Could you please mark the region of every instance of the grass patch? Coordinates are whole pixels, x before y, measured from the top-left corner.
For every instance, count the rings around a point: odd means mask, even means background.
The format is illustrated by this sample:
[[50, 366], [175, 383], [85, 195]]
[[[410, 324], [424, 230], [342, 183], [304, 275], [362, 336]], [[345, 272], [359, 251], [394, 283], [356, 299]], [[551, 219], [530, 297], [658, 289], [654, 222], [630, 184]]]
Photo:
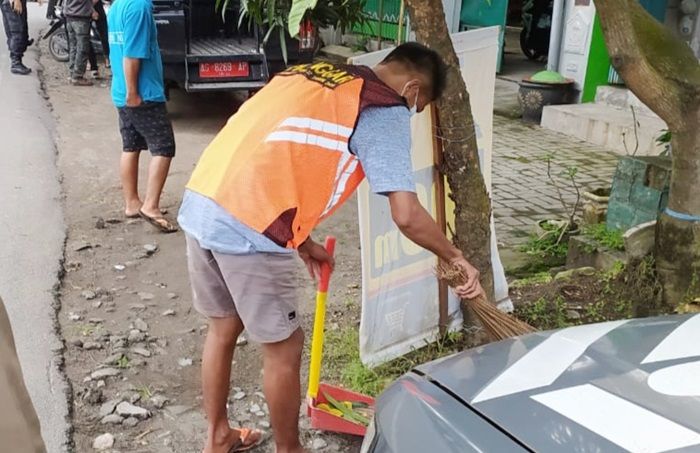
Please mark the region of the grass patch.
[[593, 323], [624, 319], [628, 319], [633, 317], [633, 305], [630, 300], [622, 298], [611, 299], [607, 300], [605, 299], [599, 300], [586, 306], [583, 316], [587, 323]]
[[149, 385], [140, 385], [140, 386], [136, 388], [137, 393], [138, 393], [143, 401], [149, 400], [153, 395], [154, 394]]
[[366, 367], [361, 363], [359, 355], [359, 333], [357, 329], [348, 327], [326, 333], [326, 337], [324, 349], [324, 366], [323, 379], [333, 383], [340, 383], [343, 387], [372, 396], [377, 396], [393, 381], [413, 368], [423, 363], [463, 350], [466, 343], [466, 338], [461, 332], [449, 333], [445, 338], [415, 350], [404, 356], [387, 363], [371, 369]]
[[545, 284], [551, 282], [553, 278], [551, 274], [546, 271], [542, 271], [529, 276], [515, 280], [509, 284], [509, 288], [516, 288], [540, 284]]
[[616, 296], [618, 300], [625, 300], [632, 301], [632, 314], [636, 317], [644, 317], [667, 313], [670, 308], [663, 303], [661, 283], [657, 274], [655, 261], [652, 256], [648, 256], [639, 261], [630, 263], [615, 275], [610, 275], [612, 284], [612, 295]]
[[591, 275], [578, 275], [565, 280], [539, 284], [522, 285], [515, 293], [515, 316], [541, 330], [555, 329], [584, 324], [657, 315], [671, 312], [670, 308], [661, 304], [661, 288], [655, 272], [653, 259], [649, 257], [626, 265], [619, 260], [609, 270]]
[[548, 221], [546, 222], [540, 222], [538, 232], [531, 234], [525, 244], [520, 247], [520, 251], [526, 253], [530, 258], [530, 266], [533, 270], [532, 274], [539, 273], [551, 268], [561, 266], [565, 264], [568, 252], [568, 246], [570, 231], [570, 224], [557, 221]]
[[565, 301], [561, 296], [554, 299], [549, 299], [542, 297], [531, 303], [516, 306], [515, 315], [520, 319], [541, 330], [548, 330], [568, 327], [575, 324], [569, 321], [567, 313], [568, 309]]
[[126, 369], [130, 367], [130, 360], [126, 355], [123, 355], [117, 360], [116, 364], [117, 368], [124, 369]]
[[613, 266], [602, 275], [604, 281], [608, 282], [613, 281], [619, 278], [626, 270], [626, 266], [624, 262], [619, 260], [614, 262]]
[[[548, 330], [559, 329], [578, 325], [630, 318], [634, 316], [634, 306], [630, 299], [619, 297], [616, 293], [608, 297], [600, 298], [585, 305], [573, 304], [581, 308], [573, 310], [562, 296], [551, 298], [544, 296], [533, 302], [516, 305], [515, 316], [540, 330]], [[570, 313], [579, 313], [571, 317]]]
[[528, 261], [524, 264], [516, 267], [509, 267], [504, 270], [507, 276], [512, 277], [518, 280], [525, 280], [535, 275], [548, 273], [551, 268], [560, 266], [564, 263], [560, 263], [561, 259], [554, 262], [547, 262], [541, 259], [530, 257], [528, 257]]
[[96, 333], [98, 333], [100, 329], [100, 325], [88, 324], [79, 324], [71, 327], [74, 333], [83, 337], [88, 337], [92, 336]]
[[546, 234], [542, 236], [532, 235], [525, 244], [521, 247], [521, 251], [529, 255], [544, 259], [550, 259], [561, 260], [563, 265], [563, 260], [565, 260], [568, 252], [568, 242], [565, 240], [560, 241], [558, 236], [555, 234]]
[[583, 229], [583, 233], [584, 235], [593, 239], [605, 247], [612, 250], [623, 251], [624, 249], [624, 243], [623, 234], [620, 230], [608, 229], [605, 224], [597, 224], [588, 226]]

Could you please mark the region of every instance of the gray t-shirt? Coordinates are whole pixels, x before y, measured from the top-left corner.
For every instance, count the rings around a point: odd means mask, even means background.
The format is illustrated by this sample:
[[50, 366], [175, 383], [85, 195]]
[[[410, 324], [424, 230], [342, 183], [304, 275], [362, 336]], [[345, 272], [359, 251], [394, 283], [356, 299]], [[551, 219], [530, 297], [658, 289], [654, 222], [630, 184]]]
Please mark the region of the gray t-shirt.
[[[351, 151], [358, 157], [373, 192], [380, 194], [402, 191], [415, 192], [415, 187], [410, 150], [410, 114], [408, 109], [402, 106], [369, 108], [361, 114], [356, 128], [349, 145]], [[214, 201], [200, 194], [186, 190], [180, 210], [178, 220], [181, 228], [189, 235], [197, 239], [203, 248], [226, 254], [277, 253], [291, 253], [291, 250], [279, 246], [266, 237], [238, 221]]]
[[92, 0], [66, 0], [64, 4], [64, 8], [63, 12], [67, 17], [82, 18], [90, 18], [92, 13], [93, 7]]

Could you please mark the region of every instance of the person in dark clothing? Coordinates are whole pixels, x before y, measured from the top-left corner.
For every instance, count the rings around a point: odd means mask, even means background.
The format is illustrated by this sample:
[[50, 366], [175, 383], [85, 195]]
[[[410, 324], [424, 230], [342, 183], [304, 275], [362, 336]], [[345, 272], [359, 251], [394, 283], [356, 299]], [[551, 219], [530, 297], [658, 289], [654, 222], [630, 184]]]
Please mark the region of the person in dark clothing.
[[26, 4], [26, 0], [0, 0], [0, 7], [2, 14], [4, 27], [7, 37], [7, 43], [10, 54], [11, 64], [11, 73], [25, 76], [32, 71], [24, 65], [22, 61], [25, 52], [30, 42], [28, 35], [28, 28]]
[[93, 83], [84, 77], [86, 69], [90, 45], [90, 24], [92, 19], [96, 18], [97, 14], [93, 7], [93, 0], [66, 0], [64, 6], [63, 12], [66, 17], [66, 26], [68, 34], [70, 55], [69, 59], [70, 69], [70, 81], [72, 85], [81, 86], [89, 86]]
[[[98, 17], [95, 21], [98, 35], [101, 43], [105, 64], [105, 68], [110, 68], [109, 55], [109, 49], [108, 32], [106, 14], [102, 0], [97, 0], [93, 6], [97, 13]], [[92, 71], [93, 78], [97, 79], [100, 78], [99, 69], [96, 53], [91, 41], [88, 57], [89, 66], [89, 70]]]
[[46, 18], [52, 22], [57, 19], [55, 12], [57, 0], [48, 0], [47, 7]]

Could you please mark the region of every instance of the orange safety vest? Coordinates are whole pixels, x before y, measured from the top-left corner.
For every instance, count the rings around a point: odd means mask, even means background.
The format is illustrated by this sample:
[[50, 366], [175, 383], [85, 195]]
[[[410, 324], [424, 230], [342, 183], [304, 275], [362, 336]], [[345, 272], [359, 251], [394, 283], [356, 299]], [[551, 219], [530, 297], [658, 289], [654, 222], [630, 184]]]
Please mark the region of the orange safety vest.
[[350, 197], [365, 176], [358, 159], [348, 147], [361, 112], [368, 107], [406, 106], [405, 100], [376, 77], [370, 68], [359, 66], [337, 66], [327, 63], [314, 63], [293, 67], [273, 78], [270, 83], [242, 106], [204, 151], [186, 188], [213, 200], [239, 221], [283, 247], [296, 248], [306, 240], [313, 229]]

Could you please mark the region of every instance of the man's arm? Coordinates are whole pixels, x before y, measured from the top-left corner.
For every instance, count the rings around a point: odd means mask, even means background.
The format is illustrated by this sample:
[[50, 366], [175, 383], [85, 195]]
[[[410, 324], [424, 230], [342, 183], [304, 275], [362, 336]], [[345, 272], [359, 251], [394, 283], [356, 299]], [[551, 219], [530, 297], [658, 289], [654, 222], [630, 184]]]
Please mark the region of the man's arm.
[[137, 58], [132, 58], [124, 57], [123, 62], [127, 91], [126, 105], [129, 107], [137, 107], [142, 104], [142, 100], [139, 91], [138, 83], [140, 66], [140, 60]]
[[417, 244], [435, 254], [446, 263], [462, 258], [462, 253], [448, 240], [432, 217], [420, 203], [416, 194], [412, 192], [393, 192], [388, 195], [393, 220], [403, 234]]
[[361, 163], [373, 192], [388, 196], [393, 219], [403, 234], [420, 246], [434, 253], [445, 262], [462, 267], [467, 275], [467, 284], [454, 289], [461, 298], [474, 298], [482, 291], [479, 281], [479, 272], [465, 259], [460, 251], [452, 244], [429, 214], [421, 205], [416, 194], [410, 153], [411, 143], [410, 117], [405, 107], [390, 107], [388, 108], [368, 108], [362, 112], [352, 139], [351, 146]]
[[483, 291], [479, 282], [479, 272], [464, 257], [461, 251], [451, 243], [431, 216], [420, 203], [416, 194], [412, 192], [393, 192], [388, 195], [393, 220], [404, 235], [418, 245], [432, 252], [445, 262], [462, 267], [465, 271], [468, 279], [465, 285], [454, 289], [460, 297], [470, 299], [478, 296]]

